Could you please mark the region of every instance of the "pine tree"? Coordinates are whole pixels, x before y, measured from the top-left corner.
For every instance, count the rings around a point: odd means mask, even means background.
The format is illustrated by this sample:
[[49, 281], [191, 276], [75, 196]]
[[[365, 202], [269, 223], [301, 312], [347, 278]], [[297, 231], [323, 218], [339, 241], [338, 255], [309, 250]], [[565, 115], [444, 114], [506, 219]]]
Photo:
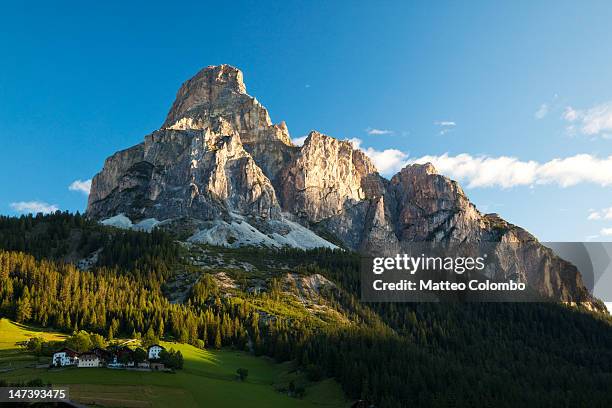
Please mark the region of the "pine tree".
[[32, 315], [32, 307], [31, 307], [29, 295], [27, 291], [27, 286], [24, 293], [24, 295], [17, 301], [17, 307], [16, 320], [19, 322], [24, 322], [30, 319]]
[[219, 350], [222, 346], [222, 342], [221, 333], [219, 327], [217, 327], [215, 335], [214, 343], [214, 347]]

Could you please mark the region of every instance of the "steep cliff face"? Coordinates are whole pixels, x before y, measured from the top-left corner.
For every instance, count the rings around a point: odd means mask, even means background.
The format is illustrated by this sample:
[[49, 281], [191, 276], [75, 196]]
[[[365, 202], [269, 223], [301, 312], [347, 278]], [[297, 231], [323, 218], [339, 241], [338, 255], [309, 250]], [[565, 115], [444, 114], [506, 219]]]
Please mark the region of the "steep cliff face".
[[396, 234], [401, 241], [407, 241], [474, 240], [480, 238], [479, 234], [481, 227], [481, 216], [472, 204], [468, 200], [460, 186], [455, 182], [437, 174], [433, 166], [429, 163], [424, 165], [413, 164], [405, 167], [391, 179], [390, 190], [394, 196], [397, 207]]
[[290, 158], [294, 150], [285, 124], [273, 125], [266, 109], [247, 93], [240, 71], [226, 64], [204, 69], [182, 85], [161, 129], [146, 137], [144, 143], [118, 153], [107, 159], [103, 170], [93, 179], [87, 212], [93, 218], [105, 218], [122, 212], [132, 218], [151, 218], [164, 219], [182, 217], [193, 217], [206, 220], [227, 216], [230, 212], [265, 218], [279, 218], [280, 209], [271, 180]]
[[166, 129], [201, 130], [217, 126], [219, 122], [225, 123], [238, 134], [244, 147], [270, 178], [274, 180], [280, 170], [291, 158], [296, 149], [292, 145], [286, 123], [273, 124], [267, 110], [254, 98], [247, 94], [241, 71], [228, 65], [206, 67], [182, 85], [162, 127]]
[[[495, 276], [490, 276], [499, 279], [511, 277], [527, 284], [547, 296], [568, 301], [591, 298], [576, 267], [556, 256], [553, 251], [540, 244], [535, 237], [523, 229], [507, 222], [495, 214], [482, 215], [469, 200], [461, 188], [456, 182], [438, 174], [434, 167], [430, 163], [422, 165], [416, 164], [406, 166], [392, 178], [386, 194], [394, 198], [395, 210], [391, 212], [394, 218], [395, 234], [399, 241], [399, 247], [421, 241], [435, 241], [453, 243], [487, 243], [500, 263]], [[366, 250], [377, 250], [385, 253], [388, 247], [382, 246], [382, 250], [369, 246]], [[590, 306], [603, 310], [603, 305], [596, 301]], [[394, 247], [391, 253], [398, 251]]]
[[354, 149], [350, 142], [337, 140], [313, 130], [308, 136], [298, 154], [283, 172], [281, 178], [281, 191], [283, 206], [286, 210], [308, 219], [314, 223], [338, 215], [360, 202], [382, 193], [382, 183], [373, 164], [361, 151]]
[[107, 159], [103, 170], [93, 179], [87, 214], [95, 218], [105, 218], [122, 213], [132, 219], [153, 218], [161, 220], [180, 217], [192, 217], [205, 220], [226, 217], [229, 212], [272, 219], [279, 217], [280, 210], [272, 184], [241, 144], [239, 135], [227, 129], [207, 130], [203, 131], [183, 130], [159, 130], [146, 137], [143, 143], [114, 155]]
[[281, 201], [283, 209], [296, 215], [331, 232], [350, 248], [367, 250], [375, 248], [382, 242], [388, 247], [395, 239], [390, 231], [385, 213], [383, 197], [387, 181], [380, 176], [370, 159], [361, 150], [356, 150], [350, 142], [338, 140], [315, 131], [311, 131], [299, 152], [282, 173], [280, 181]]
[[[266, 109], [254, 98], [247, 94], [241, 71], [228, 65], [208, 66], [182, 85], [162, 127], [146, 137], [141, 144], [116, 153], [107, 159], [101, 172], [94, 177], [87, 210], [89, 217], [102, 220], [121, 215], [130, 219], [126, 222], [179, 220], [192, 226], [192, 240], [216, 244], [314, 247], [335, 246], [311, 231], [321, 231], [334, 236], [345, 247], [365, 253], [395, 253], [408, 243], [423, 241], [516, 243], [515, 249], [503, 255], [506, 270], [538, 288], [543, 293], [563, 300], [570, 299], [577, 293], [588, 295], [577, 269], [557, 257], [523, 229], [512, 225], [495, 215], [483, 215], [474, 206], [457, 183], [437, 173], [431, 164], [407, 166], [389, 180], [380, 176], [370, 159], [348, 141], [341, 141], [314, 131], [310, 133], [302, 147], [293, 146], [285, 123], [273, 124]], [[536, 265], [544, 265], [543, 273], [536, 275], [528, 273]]]

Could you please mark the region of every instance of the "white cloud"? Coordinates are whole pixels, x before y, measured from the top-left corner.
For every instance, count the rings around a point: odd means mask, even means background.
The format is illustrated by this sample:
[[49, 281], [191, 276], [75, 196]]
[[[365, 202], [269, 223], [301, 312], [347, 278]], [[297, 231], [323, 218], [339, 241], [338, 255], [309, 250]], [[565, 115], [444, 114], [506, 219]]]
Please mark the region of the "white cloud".
[[385, 129], [369, 128], [365, 129], [365, 130], [368, 135], [387, 135], [395, 133], [393, 132], [395, 131]]
[[604, 236], [612, 236], [612, 228], [603, 228], [602, 230], [601, 228], [600, 234]]
[[583, 134], [589, 136], [598, 136], [596, 135], [607, 136], [605, 132], [612, 132], [612, 101], [597, 105], [587, 109], [581, 110], [569, 106], [564, 110], [563, 118], [567, 121], [574, 124], [567, 129], [571, 132], [576, 130], [578, 130]]
[[547, 115], [549, 111], [549, 107], [548, 104], [544, 103], [545, 104], [541, 104], [537, 111], [534, 114], [535, 118], [538, 119], [542, 119]]
[[598, 212], [591, 212], [587, 218], [589, 220], [597, 220], [601, 219], [601, 214]]
[[[493, 157], [484, 155], [476, 156], [464, 153], [452, 157], [447, 153], [438, 156], [428, 155], [411, 159], [407, 153], [397, 149], [377, 150], [371, 147], [362, 147], [362, 140], [355, 138], [349, 140], [355, 147], [365, 152], [372, 160], [381, 174], [387, 176], [392, 175], [408, 164], [413, 163], [423, 164], [429, 162], [435, 166], [439, 173], [464, 183], [469, 188], [499, 187], [504, 188], [509, 188], [517, 186], [526, 186], [533, 187], [537, 185], [554, 184], [564, 188], [583, 183], [597, 184], [604, 187], [612, 186], [612, 156], [601, 158], [587, 154], [579, 154], [564, 158], [556, 158], [546, 162], [524, 161], [514, 157], [506, 156]], [[592, 210], [589, 219], [612, 219], [612, 207], [600, 211]]]
[[386, 149], [381, 151], [370, 147], [364, 149], [361, 145], [363, 141], [357, 138], [349, 139], [349, 141], [353, 144], [354, 148], [362, 150], [373, 162], [380, 174], [387, 175], [391, 175], [396, 173], [405, 165], [409, 155], [397, 149]]
[[92, 180], [90, 179], [86, 180], [82, 180], [78, 179], [80, 180], [76, 180], [72, 183], [68, 187], [70, 191], [78, 191], [87, 195], [89, 195], [91, 187]]
[[448, 121], [436, 121], [435, 120], [434, 125], [439, 126], [441, 129], [439, 133], [441, 135], [443, 135], [453, 130], [456, 126], [456, 122], [446, 120]]
[[582, 154], [560, 159], [555, 159], [542, 163], [534, 161], [522, 161], [514, 157], [502, 156], [498, 157], [480, 156], [472, 156], [468, 154], [461, 154], [454, 156], [444, 154], [440, 156], [424, 156], [410, 161], [410, 162], [421, 163], [431, 162], [440, 173], [461, 181], [468, 182], [467, 187], [489, 187], [498, 186], [504, 188], [523, 185], [548, 184], [556, 184], [562, 187], [567, 187], [581, 183], [591, 183], [606, 186], [612, 185], [612, 156], [605, 158], [599, 158], [586, 154]]
[[300, 137], [291, 139], [292, 143], [297, 146], [301, 146], [303, 145], [305, 141], [308, 136], [304, 136]]
[[561, 159], [554, 159], [548, 162], [541, 164], [538, 169], [538, 184], [556, 183], [563, 187], [575, 185], [584, 182], [598, 184], [602, 186], [607, 186], [612, 185], [612, 156], [605, 158], [600, 158], [587, 154], [578, 154], [573, 156]]
[[586, 218], [589, 220], [599, 220], [603, 219], [608, 220], [612, 220], [612, 207], [608, 207], [610, 208], [605, 208], [598, 211], [592, 210], [590, 210], [589, 216]]
[[447, 153], [440, 156], [426, 156], [413, 160], [413, 162], [423, 164], [429, 162], [433, 164], [440, 173], [455, 179], [469, 182], [467, 187], [484, 187], [499, 186], [506, 188], [518, 185], [528, 185], [534, 183], [534, 174], [538, 164], [532, 161], [526, 162], [522, 162], [515, 158], [503, 156], [494, 158], [485, 156], [474, 157], [466, 153], [455, 156], [449, 156]]
[[41, 213], [45, 214], [57, 211], [59, 208], [55, 205], [49, 204], [44, 202], [36, 201], [30, 201], [26, 202], [22, 201], [23, 202], [14, 202], [9, 205], [14, 211], [22, 213]]
[[578, 112], [571, 107], [569, 106], [567, 107], [566, 107], [563, 114], [563, 118], [567, 121], [572, 122], [579, 118], [579, 112]]

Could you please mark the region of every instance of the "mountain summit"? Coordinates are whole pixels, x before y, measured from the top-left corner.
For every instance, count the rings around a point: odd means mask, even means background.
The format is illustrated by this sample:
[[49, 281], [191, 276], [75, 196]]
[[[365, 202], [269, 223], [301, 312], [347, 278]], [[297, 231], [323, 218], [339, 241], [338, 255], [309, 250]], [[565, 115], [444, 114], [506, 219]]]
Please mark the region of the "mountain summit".
[[[592, 300], [576, 267], [557, 257], [526, 231], [508, 223], [495, 214], [481, 214], [469, 200], [458, 183], [439, 174], [431, 164], [406, 166], [389, 180], [380, 176], [371, 160], [348, 141], [342, 141], [312, 130], [302, 147], [293, 146], [285, 123], [273, 124], [267, 110], [253, 97], [247, 94], [241, 70], [228, 65], [206, 67], [182, 85], [162, 127], [146, 137], [142, 143], [114, 154], [105, 161], [104, 168], [93, 179], [87, 210], [88, 216], [108, 224], [147, 229], [157, 226], [178, 230], [190, 240], [228, 246], [261, 245], [274, 247], [291, 246], [304, 248], [341, 246], [364, 253], [391, 253], [399, 251], [404, 244], [417, 241], [480, 242], [517, 243], [517, 251], [505, 257], [513, 273], [545, 295], [564, 300], [582, 298]], [[545, 266], [542, 273], [534, 274], [529, 272], [534, 262]]]
[[184, 83], [180, 89], [163, 126], [165, 128], [176, 126], [178, 121], [184, 118], [189, 118], [193, 119], [207, 109], [209, 110], [214, 106], [220, 106], [232, 104], [233, 101], [250, 100], [241, 96], [246, 94], [246, 89], [241, 71], [228, 65], [221, 65], [219, 66], [211, 66], [202, 70], [191, 79]]

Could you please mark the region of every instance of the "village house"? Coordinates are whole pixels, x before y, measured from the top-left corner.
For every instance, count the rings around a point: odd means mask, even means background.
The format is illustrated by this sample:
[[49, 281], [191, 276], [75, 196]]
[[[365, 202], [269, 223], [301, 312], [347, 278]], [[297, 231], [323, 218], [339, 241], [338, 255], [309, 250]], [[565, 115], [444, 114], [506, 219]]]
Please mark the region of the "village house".
[[56, 367], [73, 366], [78, 364], [79, 356], [77, 352], [73, 350], [68, 348], [64, 348], [54, 353], [52, 359], [51, 365]]
[[162, 350], [166, 350], [165, 349], [164, 347], [160, 345], [155, 344], [148, 347], [148, 358], [151, 360], [156, 360], [160, 358], [160, 354]]
[[112, 346], [108, 350], [97, 347], [89, 351], [79, 353], [68, 348], [61, 349], [53, 354], [51, 365], [56, 367], [73, 366], [81, 368], [90, 368], [105, 367], [119, 369], [134, 368], [156, 370], [164, 370], [165, 366], [160, 360], [160, 352], [166, 348], [159, 345], [153, 345], [147, 348], [146, 354], [148, 358], [143, 361], [136, 362], [137, 359], [143, 359], [141, 354], [138, 358], [135, 354], [135, 351], [126, 346]]
[[78, 367], [91, 367], [96, 368], [94, 367], [99, 367], [102, 365], [99, 357], [96, 353], [92, 352], [88, 352], [80, 354], [78, 361]]

